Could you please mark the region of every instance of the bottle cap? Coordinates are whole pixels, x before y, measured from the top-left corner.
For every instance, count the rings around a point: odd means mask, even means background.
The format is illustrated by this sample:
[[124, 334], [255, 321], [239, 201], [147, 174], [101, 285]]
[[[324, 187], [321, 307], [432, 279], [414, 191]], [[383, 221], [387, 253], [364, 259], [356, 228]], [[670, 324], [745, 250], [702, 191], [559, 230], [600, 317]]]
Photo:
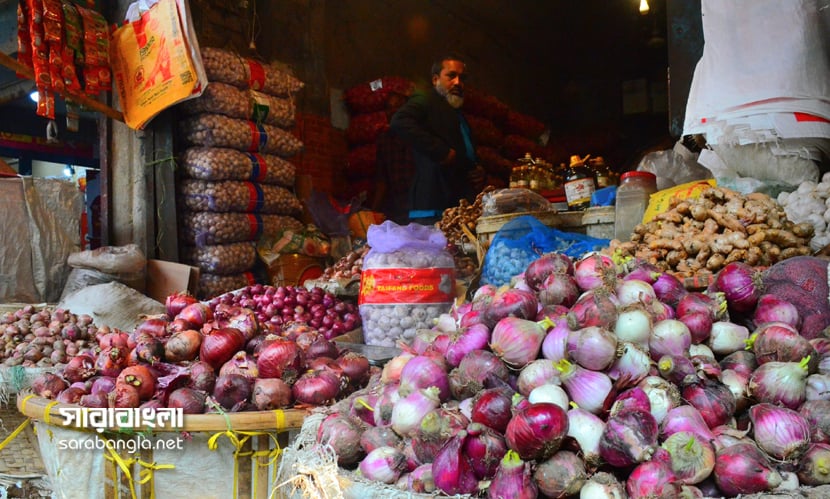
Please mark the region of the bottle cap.
[[656, 180], [656, 176], [652, 173], [644, 171], [630, 171], [622, 174], [620, 178], [624, 180], [628, 178], [645, 178], [649, 179]]

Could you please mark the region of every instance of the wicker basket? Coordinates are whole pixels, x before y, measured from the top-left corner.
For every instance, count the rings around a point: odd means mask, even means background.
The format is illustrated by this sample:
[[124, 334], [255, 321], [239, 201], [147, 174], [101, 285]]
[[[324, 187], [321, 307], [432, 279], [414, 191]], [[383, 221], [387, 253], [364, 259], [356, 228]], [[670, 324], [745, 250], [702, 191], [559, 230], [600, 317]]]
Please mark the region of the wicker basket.
[[[66, 498], [151, 498], [167, 499], [180, 497], [260, 499], [282, 496], [275, 479], [282, 450], [290, 443], [289, 432], [298, 432], [308, 412], [296, 409], [218, 414], [183, 415], [183, 426], [163, 428], [142, 426], [128, 432], [107, 428], [102, 432], [68, 423], [61, 409], [90, 410], [31, 395], [20, 395], [17, 399], [17, 410], [33, 420], [44, 465], [55, 488]], [[180, 447], [173, 449], [153, 444], [160, 441], [180, 443]], [[141, 443], [130, 446], [130, 441]]]

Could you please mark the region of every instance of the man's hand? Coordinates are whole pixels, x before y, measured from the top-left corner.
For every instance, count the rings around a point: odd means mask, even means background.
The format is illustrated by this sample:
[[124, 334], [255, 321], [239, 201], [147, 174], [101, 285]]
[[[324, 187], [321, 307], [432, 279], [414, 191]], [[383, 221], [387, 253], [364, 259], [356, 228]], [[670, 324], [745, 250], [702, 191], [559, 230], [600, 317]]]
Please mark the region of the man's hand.
[[486, 178], [486, 173], [484, 169], [481, 165], [476, 165], [468, 174], [468, 179], [470, 183], [476, 192], [480, 192], [485, 186]]

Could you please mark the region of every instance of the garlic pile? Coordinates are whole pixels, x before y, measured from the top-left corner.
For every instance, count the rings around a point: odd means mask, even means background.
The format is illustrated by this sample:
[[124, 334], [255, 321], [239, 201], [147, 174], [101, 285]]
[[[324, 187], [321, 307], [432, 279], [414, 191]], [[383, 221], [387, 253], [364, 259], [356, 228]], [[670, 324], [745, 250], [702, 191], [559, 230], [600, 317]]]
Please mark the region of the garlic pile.
[[830, 243], [830, 231], [828, 231], [828, 223], [830, 223], [830, 172], [824, 174], [819, 183], [808, 181], [801, 183], [795, 191], [790, 193], [784, 192], [780, 193], [777, 198], [778, 203], [782, 205], [788, 218], [795, 223], [809, 223], [814, 227], [815, 233], [810, 243], [811, 250], [817, 251]]

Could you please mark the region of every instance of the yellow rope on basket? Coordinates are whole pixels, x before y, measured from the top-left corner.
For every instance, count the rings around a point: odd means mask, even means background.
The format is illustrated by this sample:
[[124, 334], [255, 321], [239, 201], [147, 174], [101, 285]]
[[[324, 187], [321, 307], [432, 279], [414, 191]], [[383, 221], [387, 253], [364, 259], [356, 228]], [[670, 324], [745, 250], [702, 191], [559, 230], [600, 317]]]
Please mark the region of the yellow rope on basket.
[[285, 428], [285, 414], [283, 410], [278, 409], [273, 411], [275, 415], [276, 423], [276, 430], [279, 432]]
[[137, 499], [137, 497], [130, 468], [136, 461], [135, 459], [131, 458], [126, 459], [119, 455], [117, 451], [114, 448], [110, 439], [105, 439], [106, 447], [110, 454], [110, 456], [105, 454], [104, 458], [112, 462], [115, 462], [129, 481], [130, 493], [132, 499]]
[[157, 464], [154, 462], [150, 463], [137, 459], [136, 462], [145, 469], [140, 470], [140, 477], [139, 483], [142, 484], [150, 483], [150, 499], [155, 499], [155, 490], [152, 481], [154, 477], [154, 471], [161, 469], [175, 469], [175, 465], [171, 464]]
[[20, 402], [21, 406], [21, 412], [26, 413], [26, 406], [29, 400], [36, 397], [36, 395], [34, 394], [28, 394], [30, 395], [26, 395]]
[[28, 418], [20, 424], [15, 430], [0, 443], [0, 452], [4, 448], [20, 434], [31, 422], [31, 418]]
[[[217, 450], [219, 437], [225, 436], [235, 448], [234, 455], [233, 498], [237, 498], [239, 467], [239, 457], [250, 456], [254, 459], [263, 455], [269, 456], [270, 460], [261, 466], [257, 461], [256, 466], [270, 467], [278, 458], [281, 453], [281, 449], [275, 436], [271, 433], [264, 431], [233, 431], [230, 427], [229, 429], [215, 433], [208, 439], [208, 448], [212, 451]], [[252, 437], [266, 435], [274, 442], [276, 448], [266, 451], [259, 451], [253, 452], [247, 451], [243, 452], [242, 448]], [[253, 492], [253, 497], [256, 497], [256, 482], [254, 479]], [[239, 436], [243, 436], [240, 440]]]
[[43, 416], [43, 421], [47, 424], [51, 424], [51, 417], [50, 410], [60, 402], [56, 401], [52, 401], [45, 406]]

